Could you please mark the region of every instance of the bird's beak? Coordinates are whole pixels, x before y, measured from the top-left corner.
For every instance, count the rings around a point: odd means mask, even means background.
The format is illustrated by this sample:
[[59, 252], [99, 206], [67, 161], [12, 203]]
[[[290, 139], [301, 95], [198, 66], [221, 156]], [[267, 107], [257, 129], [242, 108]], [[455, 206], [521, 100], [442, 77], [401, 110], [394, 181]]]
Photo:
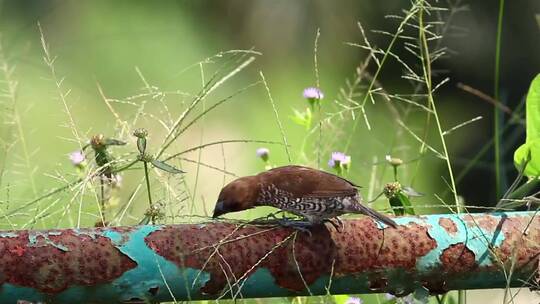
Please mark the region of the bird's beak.
[[215, 207], [212, 218], [216, 218], [225, 213], [227, 212], [224, 209], [224, 202], [222, 201], [218, 201], [215, 206]]

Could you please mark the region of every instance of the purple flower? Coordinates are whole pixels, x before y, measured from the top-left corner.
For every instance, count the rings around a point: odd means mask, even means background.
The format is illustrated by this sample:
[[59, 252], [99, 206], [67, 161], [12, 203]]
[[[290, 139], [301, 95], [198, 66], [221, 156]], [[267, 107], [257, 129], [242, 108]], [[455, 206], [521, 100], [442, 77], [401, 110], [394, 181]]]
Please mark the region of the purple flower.
[[264, 162], [268, 161], [269, 155], [269, 149], [267, 148], [261, 147], [256, 150], [256, 155], [261, 158]]
[[74, 166], [82, 166], [82, 164], [85, 160], [85, 156], [82, 151], [74, 151], [69, 154], [69, 158]]
[[349, 297], [345, 303], [346, 304], [362, 304], [363, 302], [363, 300], [357, 297]]
[[329, 161], [328, 164], [330, 167], [335, 168], [342, 166], [346, 167], [347, 166], [349, 165], [351, 161], [351, 157], [341, 152], [333, 152]]
[[324, 98], [324, 96], [323, 92], [319, 89], [315, 87], [309, 87], [303, 90], [303, 97], [307, 99], [314, 100], [319, 100]]
[[389, 293], [386, 293], [385, 295], [385, 299], [388, 300], [392, 300], [397, 298], [393, 295]]

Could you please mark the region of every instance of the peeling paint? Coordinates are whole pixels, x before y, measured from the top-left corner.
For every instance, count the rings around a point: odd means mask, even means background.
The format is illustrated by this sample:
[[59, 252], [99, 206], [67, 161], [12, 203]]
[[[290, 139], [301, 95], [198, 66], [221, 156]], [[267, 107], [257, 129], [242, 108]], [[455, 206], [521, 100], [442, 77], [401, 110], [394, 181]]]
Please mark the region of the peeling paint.
[[135, 263], [116, 249], [107, 238], [103, 237], [93, 240], [89, 238], [75, 236], [71, 230], [65, 230], [60, 233], [48, 233], [44, 232], [30, 233], [26, 231], [19, 233], [17, 238], [0, 238], [0, 269], [1, 277], [0, 284], [9, 283], [17, 286], [30, 287], [45, 293], [57, 293], [63, 291], [71, 285], [85, 285], [90, 286], [102, 283], [110, 282], [121, 275], [126, 270], [135, 267]]
[[422, 288], [432, 293], [440, 293], [455, 289], [505, 287], [507, 283], [500, 264], [508, 266], [515, 260], [514, 272], [509, 286], [520, 286], [524, 280], [531, 279], [531, 284], [536, 284], [532, 275], [539, 266], [540, 244], [540, 219], [532, 212], [466, 215], [436, 215], [396, 218], [397, 229], [382, 226], [367, 217], [344, 221], [344, 227], [338, 231], [331, 226], [314, 227], [309, 234], [282, 227], [246, 225], [242, 227], [232, 223], [123, 227], [108, 227], [43, 231], [0, 231], [0, 303], [16, 303], [17, 298], [33, 302], [62, 303], [124, 303], [170, 301], [170, 291], [177, 300], [206, 299], [221, 297], [250, 297], [325, 294], [328, 287], [333, 294], [346, 293], [386, 292], [403, 295]]

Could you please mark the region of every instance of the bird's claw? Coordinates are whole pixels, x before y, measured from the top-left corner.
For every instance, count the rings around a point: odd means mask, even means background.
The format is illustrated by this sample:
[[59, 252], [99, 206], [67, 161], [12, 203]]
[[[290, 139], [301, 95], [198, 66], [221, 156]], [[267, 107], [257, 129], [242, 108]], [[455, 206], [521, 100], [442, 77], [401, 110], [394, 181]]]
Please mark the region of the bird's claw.
[[[326, 219], [322, 222], [327, 222], [331, 224], [336, 230], [338, 232], [342, 232], [344, 229], [344, 224], [339, 217], [335, 217], [335, 222], [334, 219]], [[340, 229], [341, 227], [341, 231]]]
[[278, 224], [283, 227], [292, 228], [299, 231], [307, 233], [311, 238], [312, 235], [310, 229], [313, 225], [313, 224], [307, 221], [294, 221], [287, 219], [281, 219], [277, 221]]

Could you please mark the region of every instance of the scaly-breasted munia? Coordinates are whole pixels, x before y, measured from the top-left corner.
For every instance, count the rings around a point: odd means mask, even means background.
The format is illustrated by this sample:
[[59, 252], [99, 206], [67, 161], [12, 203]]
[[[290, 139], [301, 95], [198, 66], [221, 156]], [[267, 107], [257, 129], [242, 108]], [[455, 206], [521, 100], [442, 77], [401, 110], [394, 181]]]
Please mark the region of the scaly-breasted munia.
[[226, 185], [220, 192], [213, 214], [214, 218], [226, 213], [240, 211], [260, 206], [272, 206], [305, 218], [310, 224], [318, 224], [345, 213], [360, 213], [371, 217], [392, 227], [398, 226], [392, 219], [361, 204], [362, 199], [358, 191], [358, 186], [343, 178], [323, 171], [301, 166], [291, 165], [268, 170], [257, 175], [239, 178]]

